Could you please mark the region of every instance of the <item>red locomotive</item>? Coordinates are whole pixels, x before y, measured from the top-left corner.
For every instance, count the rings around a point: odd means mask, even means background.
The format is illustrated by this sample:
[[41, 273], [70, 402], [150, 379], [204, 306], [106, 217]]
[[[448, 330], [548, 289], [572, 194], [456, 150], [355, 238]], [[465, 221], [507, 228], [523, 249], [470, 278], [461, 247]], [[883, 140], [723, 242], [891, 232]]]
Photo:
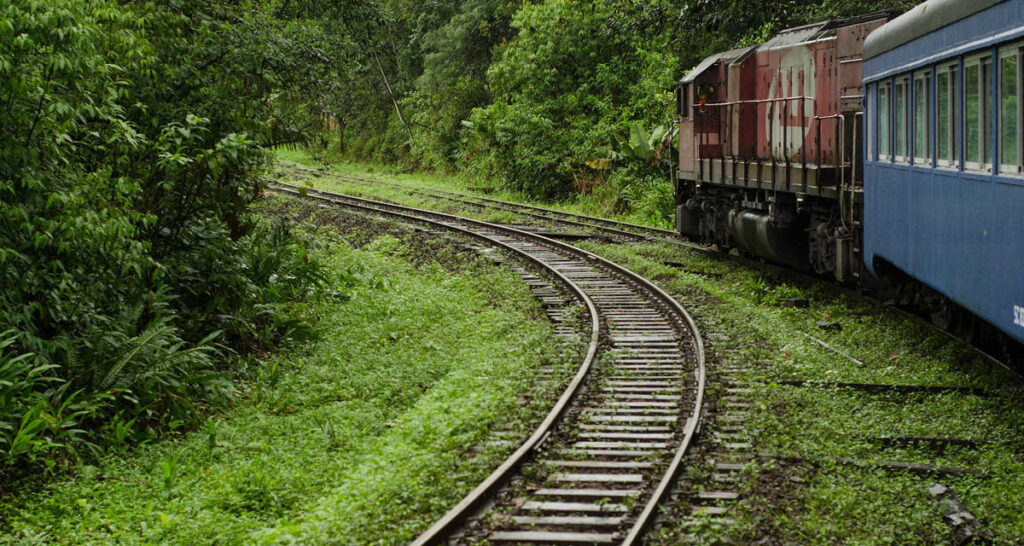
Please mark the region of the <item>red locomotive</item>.
[[679, 169], [676, 196], [676, 224], [681, 233], [727, 250], [734, 247], [785, 265], [832, 275], [844, 282], [860, 276], [860, 225], [863, 189], [860, 158], [862, 154], [862, 48], [867, 35], [892, 17], [885, 12], [852, 19], [819, 23], [786, 30], [762, 44], [709, 56], [685, 77], [679, 89]]

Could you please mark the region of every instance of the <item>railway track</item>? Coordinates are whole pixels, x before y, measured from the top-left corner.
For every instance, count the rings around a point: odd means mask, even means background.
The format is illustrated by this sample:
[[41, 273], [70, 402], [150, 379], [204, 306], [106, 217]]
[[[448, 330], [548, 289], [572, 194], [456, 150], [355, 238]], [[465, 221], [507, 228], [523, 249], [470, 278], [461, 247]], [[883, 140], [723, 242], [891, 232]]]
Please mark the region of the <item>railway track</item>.
[[[540, 207], [441, 190], [412, 188], [404, 184], [340, 173], [329, 173], [324, 171], [289, 165], [286, 169], [314, 176], [330, 176], [361, 183], [394, 187], [410, 193], [486, 209], [507, 211], [557, 226], [563, 226], [595, 231], [619, 242], [640, 241], [665, 241], [719, 259], [731, 260], [744, 266], [810, 285], [816, 282], [828, 282], [850, 297], [869, 299], [879, 305], [885, 305], [879, 298], [847, 286], [837, 284], [830, 280], [768, 263], [761, 259], [718, 252], [714, 249], [685, 240], [673, 231]], [[992, 353], [992, 348], [981, 347], [972, 342], [968, 342], [974, 352], [988, 362], [1011, 372], [1024, 381], [1024, 373], [1015, 367], [1005, 356], [1001, 357]], [[938, 326], [921, 312], [900, 307], [893, 308], [927, 328], [953, 339], [963, 340], [956, 334]]]
[[[418, 544], [460, 543], [635, 544], [654, 523], [659, 509], [669, 496], [701, 423], [706, 377], [703, 342], [695, 323], [685, 309], [651, 282], [610, 261], [567, 244], [513, 228], [455, 216], [277, 183], [270, 185], [273, 190], [340, 207], [469, 236], [491, 248], [500, 248], [540, 268], [586, 308], [590, 336], [586, 355], [560, 397], [537, 429], [491, 474], [413, 543]], [[542, 279], [523, 270], [526, 281], [552, 299], [552, 292]], [[558, 310], [550, 314], [556, 323], [566, 319]]]
[[480, 208], [510, 212], [528, 218], [567, 227], [595, 231], [616, 240], [636, 241], [649, 240], [669, 240], [680, 243], [685, 243], [674, 231], [573, 213], [535, 206], [483, 197], [440, 190], [412, 188], [404, 184], [340, 173], [329, 173], [297, 166], [287, 166], [290, 170], [316, 176], [327, 175], [345, 180], [368, 184], [389, 186], [410, 193], [449, 201]]

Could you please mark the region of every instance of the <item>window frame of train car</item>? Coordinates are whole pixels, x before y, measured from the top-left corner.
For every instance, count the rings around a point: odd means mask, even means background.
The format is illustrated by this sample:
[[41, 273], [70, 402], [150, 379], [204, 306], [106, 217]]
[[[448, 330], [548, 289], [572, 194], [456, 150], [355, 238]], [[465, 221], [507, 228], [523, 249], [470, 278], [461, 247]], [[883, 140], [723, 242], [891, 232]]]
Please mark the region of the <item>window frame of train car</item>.
[[[935, 150], [936, 166], [940, 168], [959, 169], [961, 163], [960, 158], [959, 133], [961, 128], [959, 103], [961, 94], [960, 89], [960, 61], [957, 59], [952, 62], [944, 61], [935, 65], [935, 76], [936, 98], [934, 115], [935, 119], [935, 135], [936, 143]], [[939, 114], [944, 109], [946, 113], [946, 127], [942, 126]], [[945, 100], [940, 97], [943, 86], [947, 94]], [[940, 85], [940, 80], [944, 76], [946, 81], [944, 85]], [[942, 147], [945, 143], [947, 153], [943, 153]]]
[[877, 83], [872, 83], [867, 85], [865, 89], [863, 111], [864, 111], [865, 153], [867, 161], [876, 161], [878, 160], [876, 147], [877, 137], [874, 133], [877, 129], [876, 110], [877, 112]]
[[[891, 121], [892, 101], [892, 83], [890, 79], [886, 79], [877, 83], [877, 105], [872, 115], [877, 121], [878, 140], [877, 161], [892, 161], [892, 125]], [[884, 110], [883, 107], [883, 96], [884, 98]]]
[[678, 86], [676, 91], [677, 107], [677, 116], [681, 119], [689, 119], [691, 115], [689, 101], [689, 83], [683, 83]]
[[[1020, 176], [1022, 172], [1021, 150], [1022, 138], [1022, 110], [1020, 102], [1022, 86], [1021, 53], [1021, 42], [1017, 42], [1000, 47], [997, 52], [998, 64], [996, 68], [996, 102], [998, 109], [996, 113], [996, 136], [998, 151], [999, 168], [998, 174], [1005, 176]], [[1005, 162], [1007, 140], [1005, 139], [1004, 124], [1007, 119], [1005, 109], [1004, 85], [1006, 81], [1003, 73], [1004, 69], [1004, 63], [1006, 59], [1011, 59], [1015, 62], [1013, 82], [1015, 94], [1015, 111], [1011, 117], [1015, 124], [1014, 129], [1011, 133], [1014, 139], [1012, 149], [1015, 155], [1013, 163]]]
[[[963, 77], [961, 82], [963, 111], [962, 152], [964, 169], [968, 171], [993, 173], [993, 153], [995, 149], [993, 141], [994, 124], [992, 119], [993, 115], [993, 88], [995, 76], [992, 49], [987, 49], [982, 52], [965, 56], [963, 63]], [[969, 71], [975, 66], [977, 70], [977, 83], [974, 90], [978, 98], [976, 140], [972, 142], [971, 135], [970, 110], [968, 106], [971, 90], [968, 85], [969, 81]], [[970, 153], [972, 143], [977, 148], [973, 158]], [[986, 144], [989, 148], [986, 155]], [[988, 78], [986, 78], [986, 65]]]
[[[910, 127], [908, 143], [909, 147], [908, 151], [914, 165], [932, 167], [932, 143], [931, 139], [932, 131], [931, 125], [932, 95], [932, 66], [927, 66], [914, 71], [910, 75], [910, 103], [909, 116], [912, 122]], [[919, 112], [921, 106], [920, 102], [923, 97], [923, 112]], [[924, 134], [924, 141], [920, 142], [920, 133]], [[923, 81], [922, 86], [917, 85]], [[922, 147], [924, 152], [920, 153]]]
[[895, 76], [892, 81], [891, 106], [892, 114], [891, 118], [892, 134], [892, 140], [891, 147], [893, 162], [898, 163], [910, 163], [910, 103], [910, 91], [911, 78], [909, 73], [902, 73]]

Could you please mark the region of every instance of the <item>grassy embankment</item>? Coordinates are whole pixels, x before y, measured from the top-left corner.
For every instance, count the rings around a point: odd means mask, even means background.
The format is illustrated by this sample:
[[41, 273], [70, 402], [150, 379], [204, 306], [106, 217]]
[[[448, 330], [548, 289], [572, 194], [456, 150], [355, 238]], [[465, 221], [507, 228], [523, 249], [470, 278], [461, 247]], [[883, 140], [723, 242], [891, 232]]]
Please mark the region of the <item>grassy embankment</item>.
[[[611, 219], [663, 228], [671, 228], [670, 222], [653, 214], [637, 210], [615, 210], [621, 204], [607, 196], [594, 194], [578, 195], [571, 200], [534, 203], [525, 194], [490, 185], [483, 181], [466, 179], [460, 176], [430, 173], [405, 173], [386, 166], [348, 163], [325, 163], [300, 150], [277, 150], [278, 160], [282, 168], [293, 166], [327, 170], [331, 173], [375, 178], [400, 184], [413, 189], [432, 189], [455, 192], [508, 201], [528, 203], [572, 213], [606, 217]], [[371, 183], [337, 178], [318, 179], [316, 187], [362, 197], [389, 199], [411, 206], [434, 204], [434, 209], [439, 205], [436, 201], [383, 185], [375, 185]], [[485, 214], [483, 218], [498, 221], [509, 220], [511, 216], [505, 213], [492, 211]], [[454, 212], [463, 210], [458, 205], [440, 204]]]
[[[750, 396], [755, 409], [747, 429], [760, 458], [747, 468], [746, 499], [727, 533], [740, 542], [771, 536], [789, 543], [933, 543], [945, 541], [949, 531], [926, 487], [938, 480], [946, 484], [996, 534], [998, 543], [1014, 544], [1024, 542], [1024, 414], [1021, 382], [1003, 370], [975, 356], [964, 345], [896, 311], [820, 283], [803, 287], [736, 263], [668, 244], [640, 245], [599, 245], [584, 243], [585, 247], [626, 265], [655, 280], [691, 308], [703, 326], [710, 349], [710, 368], [733, 363], [747, 368], [744, 379], [756, 385]], [[309, 180], [314, 186], [489, 219], [514, 222], [517, 218], [405, 193], [392, 187], [345, 181], [328, 176]], [[331, 165], [331, 171], [388, 179], [415, 186], [473, 193], [480, 190], [453, 176], [387, 174], [386, 169], [354, 165]], [[966, 387], [977, 388], [980, 393], [868, 391], [830, 386], [784, 386], [782, 380]], [[972, 469], [981, 474], [957, 476], [924, 476], [872, 466], [860, 467], [837, 462], [837, 457], [868, 461], [903, 461]], [[961, 446], [930, 442], [897, 442], [892, 437], [945, 437], [972, 441], [973, 445]], [[582, 200], [553, 208], [598, 215]], [[670, 545], [679, 534], [694, 531], [670, 526], [663, 530], [663, 542]], [[695, 467], [689, 478], [695, 483], [710, 480], [708, 468]], [[807, 298], [808, 308], [782, 306], [782, 298]], [[820, 319], [840, 324], [841, 331], [823, 331], [815, 325]], [[709, 527], [699, 531], [712, 542], [719, 532]], [[498, 198], [526, 201], [522, 196], [497, 192]], [[284, 159], [304, 160], [298, 154]], [[826, 342], [829, 350], [810, 337]]]
[[[511, 446], [485, 443], [493, 430], [525, 431], [527, 423], [545, 408], [532, 372], [558, 352], [536, 301], [518, 277], [469, 253], [454, 251], [450, 243], [417, 239], [367, 224], [348, 228], [342, 239], [331, 225], [318, 230], [337, 278], [338, 297], [315, 308], [319, 341], [266, 356], [254, 381], [239, 383], [245, 395], [234, 408], [211, 419], [207, 428], [86, 467], [77, 477], [7, 499], [0, 506], [0, 543], [31, 542], [84, 543], [243, 543], [297, 540], [301, 542], [392, 543], [407, 541], [447, 509], [500, 460]], [[519, 395], [532, 391], [540, 402], [523, 407]], [[345, 239], [367, 244], [355, 249]]]

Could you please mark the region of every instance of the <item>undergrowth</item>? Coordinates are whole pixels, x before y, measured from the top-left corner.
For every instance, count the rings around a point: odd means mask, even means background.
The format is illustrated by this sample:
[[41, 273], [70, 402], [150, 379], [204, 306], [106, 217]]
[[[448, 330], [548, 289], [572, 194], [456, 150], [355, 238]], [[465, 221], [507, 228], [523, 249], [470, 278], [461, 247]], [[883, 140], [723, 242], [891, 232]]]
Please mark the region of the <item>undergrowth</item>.
[[194, 235], [212, 239], [194, 247], [202, 256], [179, 257], [166, 262], [180, 283], [176, 293], [161, 285], [138, 303], [127, 302], [113, 315], [97, 314], [79, 335], [47, 341], [39, 353], [21, 350], [28, 336], [18, 329], [0, 333], [0, 478], [0, 494], [11, 494], [23, 480], [47, 479], [91, 463], [109, 453], [119, 453], [133, 446], [194, 428], [211, 412], [224, 407], [237, 395], [233, 380], [245, 372], [253, 356], [286, 341], [308, 339], [313, 333], [308, 324], [308, 303], [321, 297], [331, 275], [323, 265], [321, 253], [312, 240], [278, 222], [259, 221], [247, 236], [237, 242], [209, 235], [218, 229], [210, 225]]
[[[300, 149], [292, 150], [278, 149], [276, 153], [279, 165], [285, 169], [292, 165], [327, 170], [327, 172], [379, 179], [399, 183], [413, 189], [435, 189], [470, 194], [503, 200], [533, 204], [579, 214], [594, 215], [661, 228], [670, 228], [674, 219], [674, 197], [672, 183], [665, 178], [623, 168], [623, 174], [613, 176], [583, 193], [575, 193], [561, 199], [538, 200], [520, 191], [494, 185], [486, 179], [475, 177], [469, 173], [450, 175], [421, 172], [409, 173], [392, 166], [346, 162], [313, 154]], [[344, 180], [328, 176], [310, 178], [286, 173], [283, 179], [295, 182], [308, 182], [317, 188], [373, 198], [386, 198], [412, 206], [434, 202], [385, 185], [375, 184], [371, 181]], [[472, 213], [474, 209], [453, 205], [453, 212]], [[436, 204], [426, 208], [437, 208]]]
[[[33, 492], [25, 490], [0, 504], [0, 543], [26, 542], [91, 543], [405, 543], [429, 525], [490, 471], [508, 448], [484, 445], [490, 430], [520, 430], [539, 408], [519, 408], [517, 395], [535, 390], [532, 371], [542, 362], [556, 357], [550, 329], [527, 287], [510, 272], [473, 257], [441, 252], [427, 254], [400, 234], [367, 228], [346, 231], [342, 240], [325, 227], [317, 235], [332, 275], [329, 287], [340, 297], [317, 300], [306, 310], [320, 335], [309, 344], [265, 355], [262, 362], [253, 361], [249, 380], [238, 383], [242, 394], [234, 408], [173, 441], [154, 442], [137, 450], [109, 454], [74, 477]], [[360, 241], [360, 249], [345, 241]]]

